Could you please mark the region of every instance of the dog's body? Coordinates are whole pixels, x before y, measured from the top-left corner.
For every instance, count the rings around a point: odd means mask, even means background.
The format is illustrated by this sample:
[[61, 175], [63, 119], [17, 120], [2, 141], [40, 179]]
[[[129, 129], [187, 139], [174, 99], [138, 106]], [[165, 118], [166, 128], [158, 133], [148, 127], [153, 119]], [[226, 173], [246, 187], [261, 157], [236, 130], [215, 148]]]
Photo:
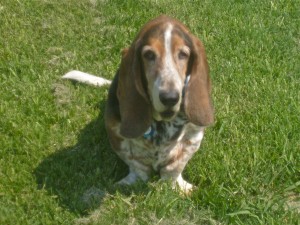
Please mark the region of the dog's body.
[[[144, 181], [148, 179], [153, 170], [159, 173], [162, 179], [172, 179], [185, 193], [192, 189], [192, 185], [183, 180], [181, 174], [186, 164], [199, 147], [204, 134], [204, 129], [213, 122], [213, 109], [210, 97], [211, 87], [207, 62], [203, 45], [196, 37], [191, 34], [185, 26], [178, 21], [165, 16], [160, 16], [146, 24], [142, 29], [129, 49], [124, 50], [120, 67], [111, 85], [105, 113], [105, 124], [112, 147], [117, 154], [129, 167], [130, 174], [117, 183], [124, 184], [133, 184], [138, 178]], [[64, 78], [79, 79], [69, 75]]]

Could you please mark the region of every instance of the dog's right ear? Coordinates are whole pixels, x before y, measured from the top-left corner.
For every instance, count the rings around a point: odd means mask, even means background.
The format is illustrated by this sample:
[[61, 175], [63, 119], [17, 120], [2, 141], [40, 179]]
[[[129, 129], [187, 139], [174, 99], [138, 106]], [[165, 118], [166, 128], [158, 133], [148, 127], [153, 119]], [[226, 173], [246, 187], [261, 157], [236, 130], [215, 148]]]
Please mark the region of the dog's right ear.
[[119, 78], [117, 92], [119, 103], [121, 119], [121, 123], [120, 134], [127, 138], [135, 138], [140, 136], [144, 134], [150, 126], [152, 120], [151, 105], [147, 94], [145, 85], [143, 83], [144, 76], [143, 72], [142, 61], [138, 52], [139, 50], [134, 44], [128, 49], [123, 50], [122, 55], [122, 59], [119, 72]]

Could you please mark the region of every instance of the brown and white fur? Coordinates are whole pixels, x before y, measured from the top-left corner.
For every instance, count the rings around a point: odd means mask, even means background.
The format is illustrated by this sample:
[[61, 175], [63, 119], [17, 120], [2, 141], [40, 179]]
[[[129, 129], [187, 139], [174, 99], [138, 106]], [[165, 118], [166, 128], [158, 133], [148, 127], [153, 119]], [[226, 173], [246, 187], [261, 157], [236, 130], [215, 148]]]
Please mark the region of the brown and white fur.
[[[105, 123], [111, 146], [116, 153], [129, 167], [129, 174], [117, 183], [132, 185], [138, 178], [146, 182], [153, 171], [159, 172], [161, 179], [172, 179], [174, 186], [176, 182], [184, 192], [188, 192], [194, 187], [182, 178], [182, 173], [187, 163], [200, 146], [204, 133], [205, 127], [213, 123], [213, 107], [211, 101], [211, 84], [209, 76], [209, 69], [203, 45], [181, 22], [166, 16], [160, 16], [144, 25], [131, 46], [127, 49], [123, 50], [121, 64], [111, 84], [105, 114]], [[81, 74], [78, 78], [78, 71], [72, 71], [63, 77], [101, 86], [110, 82], [104, 79], [93, 81], [91, 77]]]

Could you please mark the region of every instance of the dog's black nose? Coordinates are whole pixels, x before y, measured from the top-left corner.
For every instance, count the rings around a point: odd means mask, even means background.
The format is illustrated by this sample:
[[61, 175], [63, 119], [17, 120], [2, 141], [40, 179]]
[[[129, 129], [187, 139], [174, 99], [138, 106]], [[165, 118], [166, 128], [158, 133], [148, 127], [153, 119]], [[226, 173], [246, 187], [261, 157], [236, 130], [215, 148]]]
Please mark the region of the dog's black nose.
[[177, 104], [179, 100], [180, 97], [178, 92], [174, 91], [161, 91], [159, 94], [159, 98], [162, 103], [166, 106], [171, 107]]

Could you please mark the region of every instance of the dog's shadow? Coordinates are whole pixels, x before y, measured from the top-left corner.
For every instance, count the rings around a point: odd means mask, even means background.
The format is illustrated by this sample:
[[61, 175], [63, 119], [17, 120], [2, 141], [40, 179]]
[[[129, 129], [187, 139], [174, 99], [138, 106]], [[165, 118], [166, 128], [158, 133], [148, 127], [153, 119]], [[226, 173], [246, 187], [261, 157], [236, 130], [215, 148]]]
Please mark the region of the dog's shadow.
[[[39, 189], [44, 190], [51, 196], [58, 199], [60, 205], [69, 209], [70, 211], [82, 214], [86, 211], [99, 206], [107, 193], [113, 194], [115, 191], [120, 189], [120, 187], [115, 187], [114, 182], [125, 176], [128, 172], [127, 166], [112, 152], [105, 129], [103, 116], [102, 115], [85, 126], [80, 132], [78, 136], [78, 142], [73, 146], [57, 151], [43, 160], [35, 170], [34, 173]], [[99, 102], [100, 112], [104, 111], [105, 102]]]

